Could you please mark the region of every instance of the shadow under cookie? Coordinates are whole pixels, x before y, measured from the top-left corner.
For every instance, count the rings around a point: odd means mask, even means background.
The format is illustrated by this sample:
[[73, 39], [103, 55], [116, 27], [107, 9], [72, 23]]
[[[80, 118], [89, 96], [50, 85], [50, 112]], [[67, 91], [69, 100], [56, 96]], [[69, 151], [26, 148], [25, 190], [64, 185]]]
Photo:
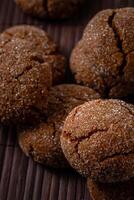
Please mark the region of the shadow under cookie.
[[34, 160], [45, 165], [57, 168], [64, 168], [69, 167], [69, 165], [64, 156], [60, 145], [60, 137], [65, 119], [69, 112], [75, 107], [89, 100], [99, 98], [100, 96], [93, 90], [87, 87], [76, 85], [68, 84], [65, 84], [61, 85], [55, 86], [51, 88], [50, 93], [48, 100], [48, 116], [46, 121], [45, 119], [42, 123], [38, 124], [37, 125], [35, 121], [35, 127], [32, 127], [24, 130], [24, 129], [20, 131], [18, 135], [18, 139], [20, 146], [23, 151], [27, 156], [31, 156]]

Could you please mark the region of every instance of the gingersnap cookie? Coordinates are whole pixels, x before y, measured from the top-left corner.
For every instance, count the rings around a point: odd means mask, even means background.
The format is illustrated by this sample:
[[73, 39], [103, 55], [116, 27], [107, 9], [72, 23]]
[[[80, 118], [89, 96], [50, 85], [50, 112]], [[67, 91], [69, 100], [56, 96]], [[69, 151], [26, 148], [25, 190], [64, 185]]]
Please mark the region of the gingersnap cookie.
[[15, 123], [29, 120], [40, 119], [40, 115], [44, 115], [47, 109], [47, 103], [49, 89], [52, 84], [52, 72], [49, 63], [45, 62], [40, 52], [36, 51], [33, 44], [23, 39], [15, 38], [5, 43], [0, 42], [0, 101], [0, 122], [5, 123], [10, 123], [8, 122]]
[[124, 181], [129, 179], [134, 176], [134, 106], [118, 100], [114, 100], [95, 100], [88, 102], [73, 109], [66, 119], [64, 125], [63, 131], [61, 135], [61, 146], [65, 156], [73, 168], [77, 170], [81, 174], [88, 177], [92, 178], [94, 180], [102, 182], [111, 182]]
[[92, 200], [133, 200], [134, 198], [134, 178], [133, 178], [128, 181], [108, 184], [109, 183], [97, 183], [90, 179], [87, 180], [88, 188], [90, 192], [90, 194], [92, 198]]
[[71, 69], [77, 83], [85, 85], [90, 87], [94, 89], [98, 92], [104, 97], [121, 98], [129, 95], [134, 94], [134, 31], [134, 8], [113, 9], [104, 10], [100, 12], [90, 21], [85, 30], [82, 38], [76, 46], [73, 51], [71, 57], [70, 63]]
[[37, 16], [41, 18], [59, 19], [62, 19], [67, 18], [79, 12], [81, 8], [82, 5], [84, 4], [85, 0], [46, 0], [15, 0], [16, 2], [26, 13], [31, 14], [35, 16]]
[[37, 60], [43, 61], [43, 62], [48, 64], [52, 70], [53, 76], [53, 84], [58, 84], [63, 82], [64, 81], [65, 67], [66, 64], [65, 57], [60, 54], [57, 46], [52, 40], [47, 33], [43, 30], [39, 28], [33, 26], [27, 25], [19, 25], [17, 26], [16, 26], [9, 28], [3, 32], [0, 36], [0, 45], [2, 44], [4, 47], [4, 44], [10, 42], [10, 41], [19, 38], [17, 39], [21, 39], [31, 43], [34, 50], [37, 51], [38, 56]]
[[50, 93], [50, 95], [48, 101], [48, 117], [46, 121], [45, 120], [41, 123], [35, 127], [33, 127], [23, 130], [21, 130], [18, 136], [19, 145], [23, 151], [27, 156], [31, 156], [34, 160], [40, 163], [47, 165], [47, 166], [64, 168], [69, 166], [65, 158], [61, 149], [60, 142], [60, 137], [62, 130], [64, 121], [69, 112], [75, 107], [91, 99], [95, 99], [100, 97], [99, 96], [96, 92], [91, 89], [87, 87], [77, 85], [69, 84], [62, 84], [64, 85], [59, 85], [51, 88]]

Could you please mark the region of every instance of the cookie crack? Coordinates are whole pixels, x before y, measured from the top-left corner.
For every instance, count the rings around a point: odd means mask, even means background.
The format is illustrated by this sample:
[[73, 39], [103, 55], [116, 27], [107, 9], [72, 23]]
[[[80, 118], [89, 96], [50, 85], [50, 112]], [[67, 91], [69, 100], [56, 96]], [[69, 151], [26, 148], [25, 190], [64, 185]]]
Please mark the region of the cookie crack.
[[[22, 72], [15, 75], [14, 78], [18, 80], [18, 79], [26, 73], [34, 68], [32, 65], [33, 64], [30, 65], [29, 63], [29, 66], [28, 64]], [[41, 65], [43, 62], [44, 64], [44, 58], [43, 60], [42, 56], [38, 55], [32, 55], [30, 58], [31, 61], [39, 63]]]
[[27, 72], [31, 70], [32, 69], [33, 69], [31, 65], [30, 65], [26, 66], [26, 68], [20, 73], [15, 75], [13, 78], [17, 79], [17, 80]]
[[131, 109], [124, 105], [121, 106], [126, 109], [129, 113], [131, 115], [134, 117], [134, 113]]
[[71, 142], [76, 142], [76, 145], [74, 146], [75, 150], [76, 151], [72, 153], [76, 153], [83, 163], [84, 165], [85, 162], [83, 158], [81, 156], [79, 152], [79, 144], [85, 140], [88, 139], [90, 139], [91, 136], [98, 132], [101, 132], [108, 131], [108, 128], [104, 128], [106, 129], [97, 129], [92, 131], [87, 134], [89, 135], [79, 137], [75, 137], [73, 138], [70, 133], [65, 133], [65, 135], [70, 141]]
[[112, 15], [109, 17], [108, 22], [108, 23], [110, 27], [113, 31], [114, 35], [117, 45], [117, 46], [119, 50], [121, 54], [122, 52], [123, 58], [123, 59], [122, 63], [120, 67], [119, 73], [122, 77], [124, 74], [124, 69], [127, 63], [126, 54], [123, 49], [123, 43], [122, 45], [123, 41], [120, 36], [114, 22], [114, 17], [115, 19], [116, 12], [114, 11]]
[[[116, 13], [114, 10], [111, 16], [109, 16], [108, 20], [108, 24], [109, 26], [112, 30], [114, 34], [114, 37], [116, 41], [116, 43], [120, 53], [121, 53], [123, 57], [122, 64], [120, 65], [119, 72], [120, 77], [123, 78], [124, 76], [124, 68], [126, 67], [127, 63], [127, 55], [124, 51], [123, 47], [123, 43], [122, 45], [123, 41], [120, 36], [114, 22], [114, 20]], [[110, 94], [109, 93], [113, 86], [112, 87], [108, 87], [107, 85], [106, 90], [106, 94]]]
[[102, 132], [106, 131], [107, 130], [109, 129], [102, 130], [104, 129], [99, 129], [101, 130], [97, 130], [90, 132], [89, 132], [87, 136], [82, 136], [78, 138], [75, 138], [75, 142], [76, 140], [77, 142], [74, 148], [75, 148], [75, 152], [78, 156], [78, 157], [82, 162], [84, 166], [85, 164], [85, 160], [82, 158], [80, 153], [79, 152], [79, 147], [80, 143], [87, 139], [91, 139], [89, 138], [94, 134], [99, 131]]
[[106, 161], [110, 159], [113, 159], [117, 157], [123, 156], [134, 155], [134, 151], [130, 151], [128, 152], [124, 153], [126, 152], [122, 153], [117, 153], [113, 154], [110, 156], [105, 157], [105, 158], [100, 160], [99, 162], [101, 163]]
[[87, 134], [79, 137], [74, 136], [74, 138], [71, 134], [71, 133], [64, 132], [64, 137], [68, 138], [68, 140], [69, 138], [71, 142], [75, 142], [79, 141], [79, 142], [83, 141], [83, 140], [88, 138], [88, 139], [93, 135], [98, 132], [101, 132], [108, 131], [108, 128], [103, 128], [105, 129], [96, 129], [91, 131]]

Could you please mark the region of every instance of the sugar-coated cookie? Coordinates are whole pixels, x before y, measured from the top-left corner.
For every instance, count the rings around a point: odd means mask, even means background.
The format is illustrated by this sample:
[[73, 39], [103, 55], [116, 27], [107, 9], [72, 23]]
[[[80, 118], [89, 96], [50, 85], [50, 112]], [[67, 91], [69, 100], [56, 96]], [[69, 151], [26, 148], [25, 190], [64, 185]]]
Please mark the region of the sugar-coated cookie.
[[111, 182], [124, 181], [129, 179], [134, 176], [134, 106], [119, 100], [114, 100], [93, 100], [77, 107], [73, 109], [66, 119], [64, 124], [63, 131], [61, 135], [61, 146], [66, 158], [73, 168], [77, 170], [81, 174], [88, 177], [100, 182]]
[[104, 10], [96, 14], [86, 27], [82, 39], [78, 43], [74, 49], [71, 56], [70, 62], [70, 66], [73, 74], [77, 83], [88, 86], [94, 89], [98, 92], [105, 97], [120, 98], [134, 94], [134, 8], [123, 8], [119, 9], [113, 9]]
[[0, 37], [0, 43], [2, 43], [2, 45], [11, 41], [12, 40], [17, 39], [21, 39], [31, 43], [32, 48], [36, 51], [37, 56], [37, 60], [43, 60], [43, 62], [48, 64], [51, 67], [53, 75], [53, 82], [54, 86], [56, 84], [62, 83], [64, 79], [65, 68], [66, 62], [65, 57], [60, 54], [57, 45], [56, 45], [45, 31], [37, 27], [29, 25], [17, 25], [19, 26], [14, 26], [10, 28], [9, 28], [2, 33]]

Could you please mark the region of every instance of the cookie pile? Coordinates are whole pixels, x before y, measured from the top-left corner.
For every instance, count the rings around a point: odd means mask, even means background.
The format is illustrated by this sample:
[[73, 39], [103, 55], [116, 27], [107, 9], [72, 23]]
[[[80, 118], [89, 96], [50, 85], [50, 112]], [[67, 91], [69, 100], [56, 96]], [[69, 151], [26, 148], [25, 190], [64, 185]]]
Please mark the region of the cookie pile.
[[63, 19], [68, 18], [74, 15], [79, 13], [81, 11], [81, 7], [82, 7], [86, 0], [15, 0], [15, 1], [23, 10], [25, 12], [34, 16], [36, 16], [40, 18], [58, 19]]
[[84, 86], [75, 85], [71, 84], [62, 84], [55, 86], [51, 87], [48, 99], [48, 111], [46, 119], [41, 121], [41, 123], [35, 126], [25, 129], [25, 128], [19, 131], [20, 132], [18, 136], [19, 143], [21, 148], [25, 153], [26, 155], [30, 156], [36, 161], [40, 163], [42, 163], [48, 166], [58, 168], [67, 168], [70, 166], [69, 165], [65, 158], [61, 148], [60, 141], [60, 135], [61, 135], [64, 122], [65, 119], [71, 110], [75, 107], [83, 103], [92, 99], [96, 99], [100, 97], [94, 90]]
[[[73, 168], [79, 173], [87, 178], [88, 187], [94, 200], [133, 200], [134, 193], [132, 189], [134, 182], [134, 106], [116, 98], [123, 98], [134, 94], [134, 61], [133, 57], [134, 41], [134, 8], [124, 8], [113, 10], [109, 9], [100, 12], [90, 21], [85, 30], [82, 38], [73, 50], [70, 61], [70, 67], [74, 76], [74, 84], [65, 83], [66, 59], [59, 51], [57, 46], [48, 35], [46, 32], [33, 26], [23, 25], [10, 28], [0, 34], [0, 78], [1, 82], [0, 87], [0, 122], [6, 124], [12, 123], [17, 125], [18, 135], [18, 140], [20, 147], [24, 153], [35, 161], [50, 167], [59, 168]], [[37, 6], [34, 7], [34, 1], [29, 1], [30, 9], [32, 8], [40, 12], [44, 16], [42, 8], [43, 1], [39, 1]], [[25, 4], [27, 2], [19, 0], [18, 2]], [[53, 0], [50, 5], [55, 5]], [[47, 14], [49, 13], [47, 6]], [[74, 5], [77, 2], [73, 1]]]
[[89, 190], [93, 200], [134, 200], [134, 194], [133, 186], [134, 182], [134, 106], [131, 105], [119, 100], [113, 100], [119, 98], [124, 98], [134, 94], [134, 61], [133, 57], [134, 43], [134, 8], [123, 8], [114, 10], [110, 9], [99, 12], [89, 23], [85, 29], [82, 38], [73, 50], [70, 61], [70, 67], [74, 76], [76, 83], [90, 87], [100, 94], [104, 98], [114, 98], [107, 100], [98, 100], [88, 102], [74, 109], [68, 116], [65, 121], [61, 138], [61, 144], [64, 154], [71, 166], [81, 174], [86, 177]]
[[73, 84], [61, 84], [64, 80], [66, 61], [65, 57], [60, 54], [57, 47], [47, 34], [47, 33], [40, 29], [32, 26], [24, 25], [9, 28], [0, 35], [0, 46], [1, 52], [0, 56], [1, 62], [0, 66], [1, 76], [1, 81], [0, 90], [1, 94], [0, 105], [0, 121], [6, 124], [11, 123], [18, 124], [18, 139], [20, 146], [27, 156], [31, 156], [36, 161], [51, 167], [60, 168], [68, 168], [69, 165], [64, 156], [60, 144], [60, 137], [64, 121], [66, 117], [73, 108], [90, 100], [100, 98], [100, 95], [95, 91], [87, 87]]

